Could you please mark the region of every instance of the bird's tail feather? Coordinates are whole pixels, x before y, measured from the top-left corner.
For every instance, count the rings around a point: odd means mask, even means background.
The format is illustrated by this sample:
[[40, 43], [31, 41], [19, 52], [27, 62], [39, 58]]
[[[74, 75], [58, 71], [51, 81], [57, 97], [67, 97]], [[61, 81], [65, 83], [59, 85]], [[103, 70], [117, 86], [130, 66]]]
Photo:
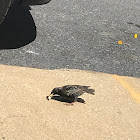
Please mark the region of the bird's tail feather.
[[87, 93], [95, 95], [94, 94], [95, 90], [93, 89], [86, 89], [85, 92]]

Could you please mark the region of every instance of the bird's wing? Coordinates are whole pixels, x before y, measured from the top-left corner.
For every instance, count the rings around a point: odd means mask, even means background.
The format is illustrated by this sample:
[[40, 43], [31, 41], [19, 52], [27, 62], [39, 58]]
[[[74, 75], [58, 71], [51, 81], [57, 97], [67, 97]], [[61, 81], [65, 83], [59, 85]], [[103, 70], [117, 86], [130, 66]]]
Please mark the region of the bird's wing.
[[78, 91], [74, 92], [76, 91], [72, 92], [67, 92], [67, 96], [72, 97], [70, 98], [75, 98], [83, 94], [83, 92], [84, 91], [80, 90]]
[[67, 85], [63, 87], [64, 92], [69, 96], [74, 95], [72, 94], [77, 94], [78, 93], [80, 95], [83, 93], [82, 86], [76, 85]]

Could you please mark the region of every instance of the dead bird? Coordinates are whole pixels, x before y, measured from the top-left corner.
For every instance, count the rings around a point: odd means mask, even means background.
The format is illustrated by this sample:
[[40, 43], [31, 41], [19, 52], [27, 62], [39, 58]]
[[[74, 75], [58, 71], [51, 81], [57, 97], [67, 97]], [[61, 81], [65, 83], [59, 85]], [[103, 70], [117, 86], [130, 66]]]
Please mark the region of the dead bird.
[[66, 85], [62, 87], [58, 87], [54, 88], [49, 96], [47, 96], [48, 101], [49, 100], [55, 95], [59, 95], [63, 97], [67, 97], [65, 98], [72, 100], [72, 102], [76, 102], [77, 101], [82, 103], [86, 103], [85, 102], [83, 99], [79, 98], [78, 97], [83, 94], [86, 93], [92, 94], [94, 95], [95, 90], [93, 89], [89, 89], [90, 86], [73, 85], [72, 85]]

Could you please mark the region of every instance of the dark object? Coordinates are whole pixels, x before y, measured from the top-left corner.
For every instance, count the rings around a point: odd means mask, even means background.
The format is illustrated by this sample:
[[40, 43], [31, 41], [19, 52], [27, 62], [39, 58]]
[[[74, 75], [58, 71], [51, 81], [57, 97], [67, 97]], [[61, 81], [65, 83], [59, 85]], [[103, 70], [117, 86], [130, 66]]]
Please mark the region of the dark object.
[[17, 4], [19, 3], [14, 3], [9, 10], [6, 17], [5, 18], [3, 22], [0, 26], [0, 50], [7, 49], [16, 49], [24, 46], [34, 41], [36, 37], [36, 28], [35, 23], [32, 16], [30, 12], [30, 7], [28, 6], [24, 6]]
[[14, 2], [18, 2], [19, 4], [28, 5], [40, 5], [45, 4], [50, 2], [52, 0], [0, 0], [0, 24], [1, 24], [6, 16], [9, 9], [12, 5]]
[[51, 0], [20, 0], [20, 4], [21, 3], [25, 5], [41, 5], [49, 3]]
[[47, 96], [47, 99], [50, 100], [53, 96], [57, 94], [58, 95], [63, 96], [61, 97], [65, 97], [73, 101], [74, 102], [79, 101], [77, 102], [85, 103], [85, 102], [84, 100], [80, 98], [80, 101], [78, 97], [84, 93], [87, 93], [95, 95], [94, 94], [95, 90], [93, 89], [89, 89], [90, 86], [73, 85], [66, 85], [66, 86], [54, 88], [49, 96]]
[[8, 11], [10, 6], [13, 4], [14, 0], [0, 0], [0, 24], [1, 24], [5, 17]]

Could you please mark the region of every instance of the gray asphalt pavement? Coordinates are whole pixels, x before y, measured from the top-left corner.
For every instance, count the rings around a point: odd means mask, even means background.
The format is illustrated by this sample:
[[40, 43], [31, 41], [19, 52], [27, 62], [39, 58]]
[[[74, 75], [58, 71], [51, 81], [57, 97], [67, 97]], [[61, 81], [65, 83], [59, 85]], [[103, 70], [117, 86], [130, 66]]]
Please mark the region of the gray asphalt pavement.
[[[14, 65], [47, 69], [55, 69], [66, 68], [75, 69], [90, 70], [127, 76], [140, 77], [140, 38], [139, 40], [140, 32], [140, 1], [138, 0], [130, 1], [132, 0], [119, 0], [115, 1], [109, 0], [61, 0], [52, 0], [49, 4], [41, 6], [32, 6], [29, 12], [29, 7], [13, 6], [9, 12], [5, 22], [0, 27], [0, 64]], [[118, 45], [119, 40], [123, 41], [123, 45]], [[134, 38], [134, 34], [138, 34], [138, 38]], [[8, 49], [13, 48], [15, 49]]]

